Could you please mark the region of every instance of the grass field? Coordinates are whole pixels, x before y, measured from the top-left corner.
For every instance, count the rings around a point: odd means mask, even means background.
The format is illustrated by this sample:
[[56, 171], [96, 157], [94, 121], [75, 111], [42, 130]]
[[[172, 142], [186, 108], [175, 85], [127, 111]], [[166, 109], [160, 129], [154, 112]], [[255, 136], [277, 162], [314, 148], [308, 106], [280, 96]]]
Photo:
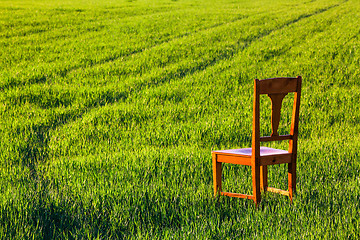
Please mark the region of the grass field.
[[[5, 239], [108, 239], [169, 239], [360, 239], [360, 212], [360, 2], [356, 0], [97, 0], [58, 1], [24, 0], [0, 1], [0, 238]], [[251, 134], [253, 79], [298, 75], [303, 77], [298, 160], [298, 181], [296, 197], [292, 205], [285, 196], [267, 193], [257, 210], [252, 201], [224, 197], [213, 199], [211, 150], [251, 146]], [[224, 190], [251, 194], [251, 171], [249, 167], [224, 165]], [[287, 189], [286, 165], [270, 167], [269, 186]], [[270, 100], [264, 95], [261, 114], [263, 135], [270, 133]], [[285, 99], [280, 132], [289, 132], [290, 96]], [[286, 148], [286, 142], [270, 145]]]

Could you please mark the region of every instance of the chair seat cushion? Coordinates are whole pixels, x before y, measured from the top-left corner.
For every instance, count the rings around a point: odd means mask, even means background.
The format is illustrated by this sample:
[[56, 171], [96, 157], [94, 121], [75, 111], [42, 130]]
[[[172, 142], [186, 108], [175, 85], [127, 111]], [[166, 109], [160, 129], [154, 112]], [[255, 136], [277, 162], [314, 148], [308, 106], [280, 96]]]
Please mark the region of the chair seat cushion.
[[[244, 148], [240, 149], [235, 149], [223, 150], [215, 151], [213, 152], [220, 153], [237, 155], [242, 155], [251, 156], [252, 154], [252, 148]], [[265, 156], [283, 154], [289, 154], [289, 152], [285, 150], [277, 149], [266, 147], [260, 147], [260, 156]]]

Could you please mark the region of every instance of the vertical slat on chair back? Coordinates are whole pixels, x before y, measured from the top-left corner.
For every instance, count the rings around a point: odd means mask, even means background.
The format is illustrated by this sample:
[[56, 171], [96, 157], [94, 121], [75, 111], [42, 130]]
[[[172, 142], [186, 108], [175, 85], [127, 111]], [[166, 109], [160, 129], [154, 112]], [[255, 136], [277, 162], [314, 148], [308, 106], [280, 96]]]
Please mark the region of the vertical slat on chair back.
[[[299, 109], [301, 88], [301, 83], [302, 79], [299, 75], [297, 78], [276, 78], [260, 80], [255, 79], [254, 96], [253, 134], [257, 141], [274, 141], [291, 139], [297, 138], [298, 128]], [[278, 132], [277, 132], [280, 120], [280, 116], [282, 101], [285, 96], [290, 92], [294, 92], [294, 102], [292, 116], [291, 130], [289, 135], [285, 135], [279, 136]], [[259, 102], [261, 94], [266, 94], [270, 97], [272, 104], [272, 108], [271, 123], [272, 131], [271, 136], [260, 137], [259, 114], [260, 103]], [[255, 104], [257, 107], [255, 110]]]

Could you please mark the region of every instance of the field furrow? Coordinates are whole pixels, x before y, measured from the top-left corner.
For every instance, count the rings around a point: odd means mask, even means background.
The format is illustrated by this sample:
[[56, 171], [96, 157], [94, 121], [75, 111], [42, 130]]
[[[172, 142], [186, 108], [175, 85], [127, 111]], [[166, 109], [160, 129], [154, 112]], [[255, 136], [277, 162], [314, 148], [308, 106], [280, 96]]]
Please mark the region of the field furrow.
[[[215, 239], [294, 238], [359, 239], [360, 190], [359, 137], [360, 103], [359, 76], [360, 52], [359, 31], [360, 3], [356, 0], [252, 0], [199, 0], [69, 1], [24, 1], [0, 1], [0, 239], [68, 239], [76, 238], [155, 239], [184, 238]], [[303, 76], [296, 196], [291, 205], [286, 197], [265, 193], [259, 207], [255, 208], [251, 201], [222, 197], [213, 199], [211, 159], [211, 150], [251, 146], [253, 79], [297, 75]], [[224, 164], [223, 190], [251, 194], [251, 172], [249, 168]], [[286, 164], [269, 167], [270, 186], [287, 189], [287, 168]], [[271, 134], [271, 102], [265, 95], [261, 100], [261, 134]], [[284, 99], [279, 131], [282, 135], [290, 130], [291, 95]], [[287, 142], [273, 142], [265, 146], [287, 149]]]

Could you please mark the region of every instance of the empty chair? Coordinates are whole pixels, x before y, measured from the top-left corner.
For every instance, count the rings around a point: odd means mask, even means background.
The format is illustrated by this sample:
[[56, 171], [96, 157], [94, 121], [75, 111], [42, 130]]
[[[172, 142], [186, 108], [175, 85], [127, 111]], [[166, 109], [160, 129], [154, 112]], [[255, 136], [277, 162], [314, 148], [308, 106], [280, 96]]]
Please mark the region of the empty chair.
[[[221, 150], [212, 152], [214, 192], [215, 197], [218, 194], [227, 196], [251, 199], [257, 204], [261, 201], [261, 191], [268, 191], [282, 194], [288, 196], [292, 201], [296, 186], [296, 168], [297, 150], [298, 128], [300, 99], [302, 78], [299, 76], [296, 78], [276, 78], [260, 80], [254, 79], [253, 121], [252, 132], [252, 148]], [[222, 174], [222, 163], [228, 163], [252, 166], [252, 179], [253, 195], [242, 194], [226, 192], [222, 192], [221, 176]], [[268, 187], [267, 171], [267, 166], [276, 164], [288, 164], [288, 191], [284, 190]], [[294, 92], [294, 100], [292, 113], [290, 135], [279, 135], [278, 130], [282, 100], [289, 92]], [[259, 99], [261, 94], [266, 94], [270, 97], [272, 105], [271, 118], [271, 122], [272, 132], [270, 136], [266, 136], [260, 137], [260, 128], [259, 115], [260, 103]], [[289, 140], [289, 146], [287, 151], [260, 146], [260, 142], [275, 141], [281, 140]]]

